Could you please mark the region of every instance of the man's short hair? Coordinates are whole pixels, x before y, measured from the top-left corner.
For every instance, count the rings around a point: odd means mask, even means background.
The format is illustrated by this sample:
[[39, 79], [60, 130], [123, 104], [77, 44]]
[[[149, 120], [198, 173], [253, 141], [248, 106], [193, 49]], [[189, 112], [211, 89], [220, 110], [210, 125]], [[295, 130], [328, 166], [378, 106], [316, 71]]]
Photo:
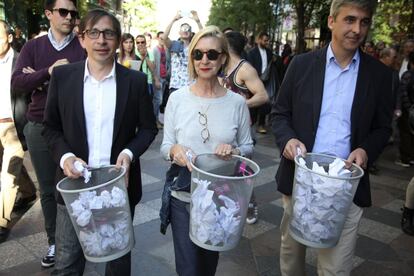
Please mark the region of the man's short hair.
[[118, 42], [120, 41], [121, 37], [121, 28], [120, 23], [116, 17], [112, 14], [105, 10], [101, 9], [95, 9], [88, 11], [86, 15], [81, 19], [79, 26], [79, 33], [82, 37], [87, 27], [92, 27], [102, 18], [106, 16], [110, 19], [118, 40]]
[[135, 40], [139, 38], [143, 38], [146, 43], [146, 36], [142, 34], [140, 34], [136, 36]]
[[395, 51], [395, 49], [388, 47], [386, 48], [384, 48], [380, 53], [380, 59], [387, 57], [390, 57], [392, 53], [392, 51]]
[[263, 31], [262, 31], [258, 34], [257, 38], [260, 39], [261, 39], [265, 36], [270, 37], [268, 33]]
[[337, 16], [341, 7], [348, 5], [356, 6], [366, 11], [370, 14], [370, 17], [372, 17], [375, 11], [376, 6], [378, 1], [374, 0], [333, 0], [331, 4], [330, 11], [330, 16], [332, 16], [335, 20]]
[[[47, 10], [52, 10], [55, 6], [57, 0], [45, 0], [44, 3], [44, 9]], [[75, 5], [76, 8], [77, 4], [77, 0], [68, 0], [74, 3], [73, 4]]]
[[158, 38], [163, 34], [165, 33], [163, 31], [159, 31], [158, 33], [157, 31], [156, 37]]
[[9, 24], [5, 21], [1, 19], [0, 20], [0, 24], [2, 24], [5, 30], [7, 36], [8, 35], [14, 35], [14, 33], [13, 29], [10, 24]]
[[225, 37], [226, 37], [229, 44], [229, 46], [233, 52], [237, 54], [240, 57], [243, 52], [244, 48], [247, 42], [247, 40], [245, 36], [239, 32], [232, 31], [230, 32], [225, 33]]
[[414, 43], [414, 39], [408, 39], [404, 41], [403, 46], [408, 43]]

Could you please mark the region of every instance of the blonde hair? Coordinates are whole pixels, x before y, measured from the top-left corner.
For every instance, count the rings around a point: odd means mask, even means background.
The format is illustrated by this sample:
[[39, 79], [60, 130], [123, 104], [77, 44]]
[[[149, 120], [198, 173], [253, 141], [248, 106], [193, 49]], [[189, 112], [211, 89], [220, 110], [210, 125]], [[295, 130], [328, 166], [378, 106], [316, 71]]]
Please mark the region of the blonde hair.
[[227, 66], [229, 59], [229, 49], [227, 40], [224, 34], [220, 30], [217, 26], [210, 25], [204, 28], [194, 35], [189, 46], [189, 56], [188, 67], [189, 75], [190, 79], [194, 79], [198, 77], [198, 76], [195, 70], [193, 57], [192, 56], [195, 47], [200, 40], [201, 39], [207, 37], [212, 37], [218, 39], [219, 43], [220, 43], [222, 55], [226, 56], [225, 62], [222, 66], [223, 69]]

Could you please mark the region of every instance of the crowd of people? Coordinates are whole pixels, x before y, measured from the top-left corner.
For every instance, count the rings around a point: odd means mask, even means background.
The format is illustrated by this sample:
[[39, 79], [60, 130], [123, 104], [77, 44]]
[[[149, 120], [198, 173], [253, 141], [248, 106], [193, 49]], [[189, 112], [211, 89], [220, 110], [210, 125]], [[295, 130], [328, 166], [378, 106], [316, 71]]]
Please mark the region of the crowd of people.
[[[264, 135], [271, 131], [282, 154], [276, 176], [277, 188], [283, 195], [284, 216], [281, 222], [281, 237], [280, 266], [283, 275], [304, 275], [306, 246], [291, 238], [287, 230], [292, 208], [292, 191], [294, 171], [294, 157], [308, 151], [333, 155], [358, 165], [372, 173], [376, 173], [375, 161], [389, 141], [399, 141], [399, 155], [395, 163], [403, 167], [414, 166], [414, 40], [407, 39], [400, 48], [366, 40], [375, 8], [374, 0], [332, 0], [328, 24], [333, 39], [323, 48], [303, 54], [295, 54], [288, 43], [280, 55], [270, 47], [270, 35], [260, 31], [254, 41], [229, 27], [222, 31], [214, 26], [203, 27], [196, 11], [192, 11], [187, 20], [193, 20], [199, 29], [196, 33], [188, 22], [180, 23], [178, 40], [170, 40], [172, 26], [184, 16], [178, 11], [164, 31], [157, 32], [154, 41], [150, 32], [145, 32], [136, 36], [122, 32], [118, 19], [106, 10], [90, 10], [79, 21], [76, 0], [46, 0], [44, 8], [50, 27], [43, 35], [25, 42], [19, 27], [13, 29], [6, 21], [0, 20], [0, 78], [3, 84], [0, 114], [1, 164], [0, 217], [0, 243], [8, 238], [12, 211], [26, 206], [36, 199], [36, 189], [23, 164], [24, 151], [28, 149], [39, 186], [41, 203], [49, 247], [41, 262], [42, 267], [54, 267], [53, 275], [82, 275], [85, 265], [85, 258], [62, 197], [56, 190], [56, 183], [65, 177], [77, 178], [82, 175], [73, 165], [78, 161], [85, 167], [98, 167], [111, 164], [126, 168], [130, 207], [133, 214], [142, 194], [139, 158], [149, 147], [159, 130], [163, 129], [161, 155], [172, 164], [167, 170], [160, 214], [162, 234], [171, 223], [175, 254], [176, 270], [179, 275], [215, 275], [220, 253], [199, 247], [189, 239], [189, 220], [191, 156], [211, 152], [225, 159], [233, 154], [253, 158], [256, 135]], [[364, 208], [371, 205], [369, 174], [367, 172], [360, 181], [339, 242], [334, 248], [318, 250], [318, 272], [323, 275], [350, 275], [359, 222]], [[414, 176], [408, 186], [401, 222], [402, 231], [414, 236]], [[106, 275], [131, 275], [131, 253], [106, 264]], [[260, 218], [254, 192], [250, 200], [246, 222], [253, 225]]]

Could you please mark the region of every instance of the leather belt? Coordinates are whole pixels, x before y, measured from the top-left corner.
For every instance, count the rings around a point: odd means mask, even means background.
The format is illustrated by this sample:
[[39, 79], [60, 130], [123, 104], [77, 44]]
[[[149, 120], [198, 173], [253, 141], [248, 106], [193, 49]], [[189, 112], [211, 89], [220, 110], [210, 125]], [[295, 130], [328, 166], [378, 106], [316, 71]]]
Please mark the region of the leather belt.
[[0, 119], [0, 123], [9, 123], [13, 122], [13, 119], [11, 118], [2, 118], [4, 119]]

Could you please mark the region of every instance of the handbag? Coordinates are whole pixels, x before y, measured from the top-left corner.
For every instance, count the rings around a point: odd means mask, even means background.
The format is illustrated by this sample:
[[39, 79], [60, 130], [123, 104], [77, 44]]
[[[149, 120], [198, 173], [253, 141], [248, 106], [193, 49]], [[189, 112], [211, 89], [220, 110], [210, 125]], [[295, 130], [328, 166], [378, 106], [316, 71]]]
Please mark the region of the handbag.
[[269, 80], [271, 68], [272, 62], [269, 62], [264, 72], [260, 75], [260, 79], [263, 81], [267, 81]]

